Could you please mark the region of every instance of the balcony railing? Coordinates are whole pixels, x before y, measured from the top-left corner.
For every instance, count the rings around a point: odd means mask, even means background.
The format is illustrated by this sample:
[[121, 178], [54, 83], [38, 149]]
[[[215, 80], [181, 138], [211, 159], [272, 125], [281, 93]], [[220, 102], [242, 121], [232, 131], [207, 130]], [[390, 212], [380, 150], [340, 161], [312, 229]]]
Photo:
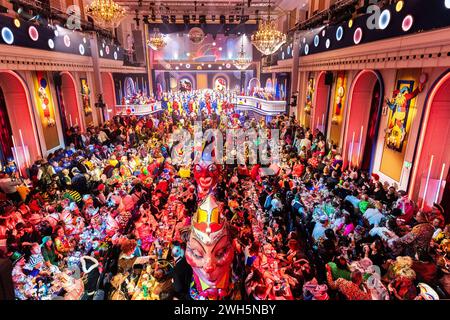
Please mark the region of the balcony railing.
[[129, 115], [137, 115], [139, 116], [152, 114], [161, 111], [161, 106], [160, 102], [156, 102], [156, 103], [141, 105], [117, 105], [115, 106], [116, 112], [116, 114]]
[[[287, 104], [286, 101], [271, 101], [260, 99], [255, 97], [247, 96], [237, 96], [236, 99], [235, 106], [237, 110], [250, 110], [261, 114], [268, 115], [274, 115], [286, 112], [286, 108]], [[116, 114], [129, 115], [135, 115], [139, 116], [153, 114], [161, 111], [161, 104], [159, 101], [152, 104], [138, 105], [115, 105]]]
[[255, 97], [247, 96], [238, 96], [237, 99], [236, 109], [241, 110], [249, 110], [254, 111], [261, 114], [268, 115], [274, 115], [286, 112], [286, 108], [287, 104], [286, 101], [271, 101], [260, 99]]

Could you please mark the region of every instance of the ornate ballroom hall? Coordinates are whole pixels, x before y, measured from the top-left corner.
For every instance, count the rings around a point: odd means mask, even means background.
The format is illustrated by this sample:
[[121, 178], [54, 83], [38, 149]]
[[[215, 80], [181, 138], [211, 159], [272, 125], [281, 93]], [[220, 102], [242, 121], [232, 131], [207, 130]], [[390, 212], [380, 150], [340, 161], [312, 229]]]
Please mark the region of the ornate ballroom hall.
[[248, 315], [266, 311], [255, 300], [444, 300], [450, 297], [450, 0], [165, 0], [0, 0], [0, 300], [173, 300], [239, 300], [248, 303]]

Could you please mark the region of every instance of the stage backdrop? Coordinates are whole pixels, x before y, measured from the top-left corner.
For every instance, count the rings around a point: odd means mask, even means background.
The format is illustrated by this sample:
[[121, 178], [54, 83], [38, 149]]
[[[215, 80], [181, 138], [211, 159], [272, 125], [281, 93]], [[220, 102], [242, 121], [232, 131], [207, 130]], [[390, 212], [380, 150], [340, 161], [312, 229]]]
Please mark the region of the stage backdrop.
[[116, 101], [118, 105], [122, 104], [122, 99], [131, 97], [139, 93], [143, 93], [146, 97], [149, 93], [148, 80], [147, 74], [130, 74], [114, 73], [113, 75], [115, 90], [116, 97]]
[[418, 88], [421, 69], [406, 69], [397, 71], [396, 85], [393, 89], [392, 95], [388, 97], [390, 100], [390, 107], [385, 105], [384, 107], [387, 112], [388, 119], [382, 157], [380, 168], [380, 172], [388, 176], [396, 181], [400, 181], [406, 149], [408, 143], [410, 127], [417, 113], [416, 102], [416, 97], [413, 91]]

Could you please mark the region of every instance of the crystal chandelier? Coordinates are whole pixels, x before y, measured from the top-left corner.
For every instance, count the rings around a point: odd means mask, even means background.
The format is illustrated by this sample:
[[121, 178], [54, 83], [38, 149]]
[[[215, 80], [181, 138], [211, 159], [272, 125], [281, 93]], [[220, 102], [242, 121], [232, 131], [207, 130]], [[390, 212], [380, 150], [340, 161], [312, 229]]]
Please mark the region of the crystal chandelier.
[[147, 41], [147, 45], [152, 49], [156, 51], [163, 49], [167, 44], [163, 34], [158, 31], [160, 30], [156, 29], [155, 28], [155, 33], [153, 33]]
[[93, 0], [91, 4], [86, 7], [86, 14], [91, 17], [101, 26], [106, 28], [110, 27], [114, 28], [118, 27], [121, 20], [126, 14], [126, 10], [118, 4], [112, 0]]
[[277, 30], [276, 29], [270, 17], [270, 2], [269, 0], [268, 18], [266, 21], [262, 21], [258, 29], [251, 37], [252, 44], [264, 55], [269, 55], [274, 53], [286, 42], [287, 36], [283, 33]]
[[252, 61], [251, 59], [245, 56], [243, 41], [243, 36], [242, 38], [241, 49], [238, 55], [237, 59], [234, 60], [233, 63], [236, 68], [240, 70], [244, 70], [248, 68], [251, 65]]

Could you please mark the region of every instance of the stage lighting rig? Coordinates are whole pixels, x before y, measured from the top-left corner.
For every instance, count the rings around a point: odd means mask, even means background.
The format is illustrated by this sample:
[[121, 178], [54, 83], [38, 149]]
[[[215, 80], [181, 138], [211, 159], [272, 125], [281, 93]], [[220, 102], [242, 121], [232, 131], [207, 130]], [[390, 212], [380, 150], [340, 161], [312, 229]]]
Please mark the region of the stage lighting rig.
[[170, 17], [170, 21], [175, 24], [176, 22], [176, 16], [175, 15], [171, 15]]
[[234, 22], [234, 15], [229, 15], [229, 22], [232, 23]]
[[199, 19], [200, 24], [206, 24], [206, 15], [201, 15], [200, 14]]
[[212, 21], [215, 21], [216, 20], [216, 16], [214, 15], [211, 16]]
[[149, 15], [143, 15], [143, 21], [145, 24], [149, 24]]
[[220, 15], [220, 22], [221, 24], [225, 24], [226, 23], [226, 19], [225, 15]]
[[188, 15], [183, 15], [183, 20], [185, 24], [189, 24], [190, 22], [190, 16]]
[[245, 22], [249, 21], [249, 15], [242, 15], [241, 19], [241, 23], [247, 23]]
[[168, 24], [169, 22], [169, 17], [167, 15], [163, 15], [162, 14], [161, 19], [164, 24]]

